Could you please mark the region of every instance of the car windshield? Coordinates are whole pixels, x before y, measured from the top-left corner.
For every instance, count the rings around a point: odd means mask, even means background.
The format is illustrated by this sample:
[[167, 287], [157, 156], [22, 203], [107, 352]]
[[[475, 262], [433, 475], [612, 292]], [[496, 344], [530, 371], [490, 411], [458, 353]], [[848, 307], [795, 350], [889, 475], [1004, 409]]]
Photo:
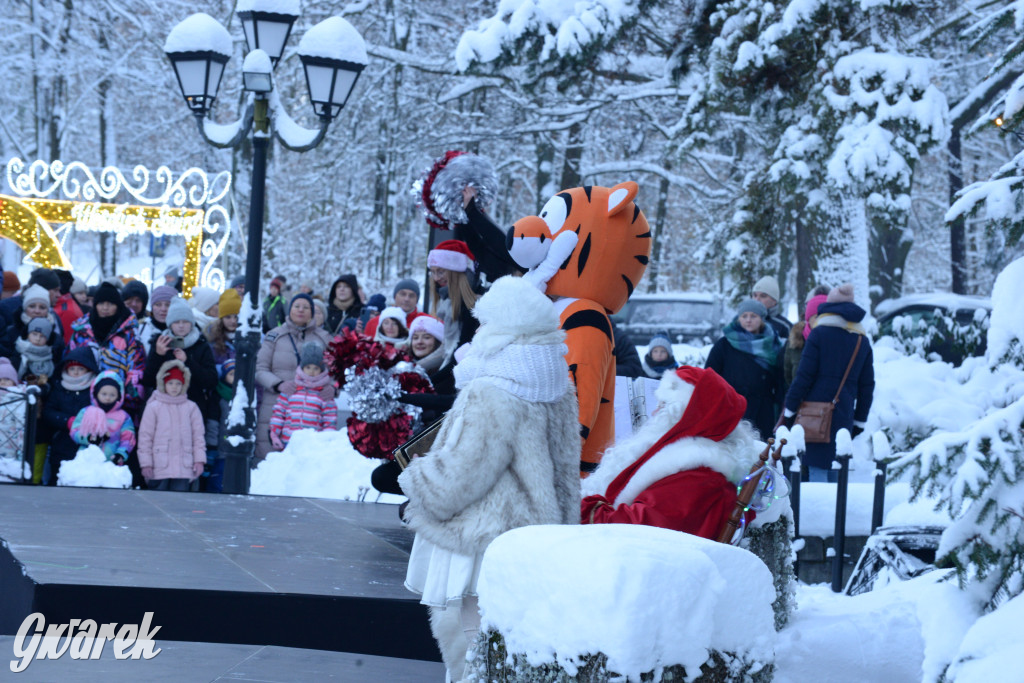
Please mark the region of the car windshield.
[[638, 301], [634, 303], [629, 318], [629, 324], [634, 325], [661, 325], [707, 323], [713, 316], [713, 304], [708, 302], [676, 301], [667, 300], [663, 301]]

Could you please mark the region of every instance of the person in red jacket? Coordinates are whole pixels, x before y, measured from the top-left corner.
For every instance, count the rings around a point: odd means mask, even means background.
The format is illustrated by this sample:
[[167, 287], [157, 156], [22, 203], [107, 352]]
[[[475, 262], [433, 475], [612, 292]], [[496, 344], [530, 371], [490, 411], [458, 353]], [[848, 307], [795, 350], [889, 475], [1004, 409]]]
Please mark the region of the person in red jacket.
[[715, 540], [732, 510], [737, 496], [737, 482], [747, 475], [759, 452], [752, 427], [742, 420], [747, 402], [713, 370], [684, 366], [665, 375], [656, 392], [660, 408], [636, 434], [607, 452], [596, 472], [584, 481], [584, 493], [590, 493], [581, 502], [581, 522], [642, 524], [676, 530]]
[[70, 290], [74, 283], [74, 276], [68, 271], [58, 269], [54, 271], [58, 276], [60, 284], [59, 288], [60, 294], [52, 306], [53, 310], [61, 322], [63, 336], [63, 340], [70, 340], [72, 333], [71, 324], [83, 316], [83, 312]]

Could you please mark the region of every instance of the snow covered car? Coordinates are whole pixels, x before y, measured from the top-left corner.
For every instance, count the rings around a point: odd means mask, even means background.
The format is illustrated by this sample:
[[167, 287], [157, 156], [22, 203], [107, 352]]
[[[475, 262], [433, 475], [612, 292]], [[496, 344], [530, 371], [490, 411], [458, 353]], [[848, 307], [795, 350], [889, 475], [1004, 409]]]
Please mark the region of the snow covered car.
[[878, 326], [878, 337], [890, 336], [900, 340], [909, 351], [919, 352], [925, 356], [935, 353], [945, 362], [959, 366], [966, 357], [985, 355], [987, 319], [993, 307], [989, 298], [938, 292], [940, 293], [916, 294], [880, 302], [875, 309]]
[[644, 345], [654, 334], [667, 331], [671, 340], [676, 343], [710, 344], [721, 336], [723, 326], [728, 322], [726, 309], [721, 298], [715, 295], [706, 293], [667, 293], [663, 294], [634, 294], [620, 311], [612, 317], [617, 326], [630, 334], [635, 344]]

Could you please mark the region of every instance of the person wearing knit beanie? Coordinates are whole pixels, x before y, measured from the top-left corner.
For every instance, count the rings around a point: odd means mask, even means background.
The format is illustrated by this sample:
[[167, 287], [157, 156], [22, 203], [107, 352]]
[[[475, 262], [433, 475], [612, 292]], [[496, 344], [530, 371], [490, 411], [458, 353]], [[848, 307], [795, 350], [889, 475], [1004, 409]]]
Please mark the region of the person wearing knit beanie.
[[407, 315], [415, 311], [420, 297], [420, 291], [418, 283], [410, 277], [399, 281], [396, 285], [393, 291], [393, 297], [394, 305], [402, 309]]
[[832, 289], [829, 293], [827, 299], [827, 303], [855, 303], [854, 290], [852, 283], [846, 283]]
[[212, 288], [196, 286], [192, 290], [191, 295], [188, 301], [195, 311], [199, 312], [211, 317], [217, 314], [217, 310], [211, 310], [218, 306], [221, 293]]
[[229, 283], [229, 287], [235, 289], [240, 296], [243, 296], [245, 292], [245, 274], [235, 276]]
[[738, 306], [736, 314], [738, 317], [748, 312], [753, 313], [761, 318], [762, 322], [768, 317], [768, 312], [766, 306], [756, 299], [747, 299]]
[[48, 291], [38, 284], [33, 284], [26, 289], [22, 296], [22, 307], [25, 311], [32, 302], [40, 302], [48, 308], [50, 307], [50, 296]]
[[5, 299], [15, 295], [21, 289], [21, 283], [16, 273], [12, 271], [4, 271], [3, 279], [2, 294], [1, 299]]
[[780, 296], [780, 288], [778, 282], [775, 277], [768, 275], [758, 280], [753, 287], [751, 296], [764, 304], [766, 309], [771, 309], [779, 302]]
[[54, 298], [60, 294], [60, 288], [61, 284], [58, 275], [52, 270], [45, 268], [39, 268], [32, 272], [28, 285], [37, 284], [45, 289], [54, 293]]
[[27, 324], [27, 330], [30, 335], [33, 333], [40, 333], [44, 339], [44, 343], [50, 336], [53, 331], [54, 327], [53, 323], [47, 318], [34, 318]]
[[146, 310], [148, 305], [150, 296], [146, 286], [140, 281], [136, 280], [132, 280], [124, 286], [122, 293], [122, 298], [128, 307], [137, 317], [141, 318]]
[[186, 321], [193, 325], [195, 324], [195, 316], [193, 310], [184, 299], [176, 298], [171, 301], [166, 318], [166, 324], [168, 328], [176, 322], [182, 321]]
[[429, 374], [437, 372], [444, 358], [444, 326], [442, 322], [433, 316], [424, 314], [415, 318], [410, 325], [409, 342], [409, 349], [418, 366]]
[[218, 318], [222, 318], [230, 316], [238, 316], [240, 312], [242, 301], [241, 297], [237, 291], [233, 288], [228, 288], [219, 296], [217, 314]]
[[13, 386], [18, 383], [18, 375], [17, 371], [12, 364], [10, 360], [4, 357], [0, 357], [0, 388], [5, 388]]
[[69, 293], [74, 280], [74, 275], [69, 271], [61, 269], [55, 269], [54, 272], [58, 277], [60, 284], [59, 288], [61, 295], [65, 295]]
[[151, 301], [153, 305], [163, 302], [169, 302], [179, 295], [178, 291], [173, 287], [165, 285], [161, 285], [154, 289], [151, 296]]
[[315, 366], [319, 370], [318, 374], [323, 371], [325, 367], [324, 354], [324, 347], [316, 342], [307, 342], [302, 347], [300, 355], [300, 362], [299, 367], [304, 369], [308, 366]]

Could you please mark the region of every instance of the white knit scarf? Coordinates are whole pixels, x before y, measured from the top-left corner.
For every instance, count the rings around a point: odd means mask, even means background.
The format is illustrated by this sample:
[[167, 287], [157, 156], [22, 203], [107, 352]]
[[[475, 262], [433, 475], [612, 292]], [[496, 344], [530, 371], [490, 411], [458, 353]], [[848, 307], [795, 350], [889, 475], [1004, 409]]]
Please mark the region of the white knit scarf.
[[551, 403], [560, 400], [569, 389], [568, 368], [564, 357], [567, 350], [565, 344], [511, 344], [488, 356], [481, 356], [471, 351], [454, 369], [456, 387], [461, 389], [474, 380], [481, 380], [504, 390], [526, 401]]

